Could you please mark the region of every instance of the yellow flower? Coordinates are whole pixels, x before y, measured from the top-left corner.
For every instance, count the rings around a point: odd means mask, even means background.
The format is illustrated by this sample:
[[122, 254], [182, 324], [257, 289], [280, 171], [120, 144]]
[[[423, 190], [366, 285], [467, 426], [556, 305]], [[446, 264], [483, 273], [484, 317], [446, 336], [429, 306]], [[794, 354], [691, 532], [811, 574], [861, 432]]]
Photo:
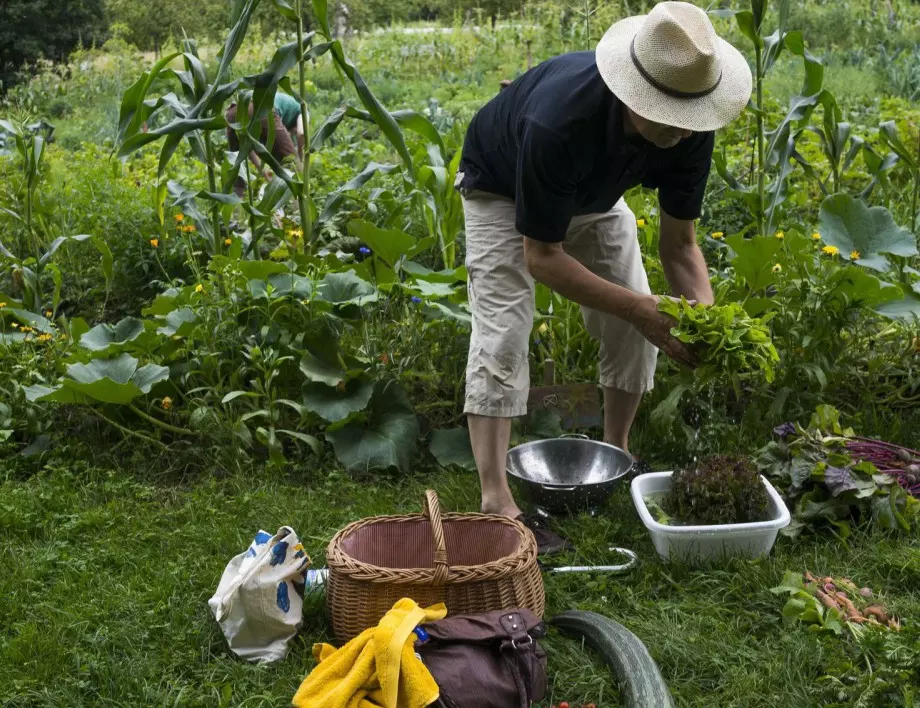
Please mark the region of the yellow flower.
[[181, 213], [179, 213], [174, 215], [174, 218], [176, 222], [180, 222], [184, 221], [185, 216]]
[[159, 243], [159, 239], [154, 238], [149, 241], [151, 245], [154, 249], [158, 248]]
[[781, 240], [784, 239], [785, 234], [784, 233], [783, 231], [777, 231], [775, 235], [776, 238]]
[[24, 326], [21, 328], [22, 332], [23, 332], [29, 333], [27, 332], [31, 332], [34, 330], [29, 326]]
[[816, 232], [814, 232], [811, 237], [813, 241], [820, 241], [821, 237], [820, 233]]
[[227, 237], [224, 241], [224, 243], [226, 246], [230, 246], [232, 243], [232, 239], [228, 238]]
[[45, 317], [51, 317], [53, 314], [54, 313], [50, 310], [46, 310], [44, 313]]
[[13, 329], [17, 329], [19, 328], [19, 324], [15, 322], [13, 322], [12, 321], [11, 326]]
[[782, 267], [780, 263], [776, 263], [772, 268], [772, 272], [775, 273], [779, 273], [782, 271]]
[[297, 228], [288, 230], [287, 235], [294, 239], [298, 239], [303, 237], [303, 233], [302, 229], [295, 229]]
[[37, 341], [42, 342], [42, 343], [50, 341], [52, 339], [52, 335], [48, 334], [41, 334], [37, 339]]
[[7, 307], [7, 303], [5, 302], [0, 302], [0, 309]]
[[172, 406], [172, 400], [168, 395], [161, 400], [161, 405], [164, 410], [169, 410]]
[[724, 238], [724, 233], [719, 231], [720, 232], [713, 232], [712, 234], [712, 238], [716, 240], [720, 240]]
[[855, 250], [851, 251], [850, 256], [851, 260], [856, 261], [860, 259], [861, 255], [859, 251], [858, 250]]
[[839, 249], [835, 246], [831, 245], [827, 245], [822, 248], [822, 252], [828, 255], [833, 256], [837, 255], [839, 253]]
[[182, 227], [182, 231], [186, 233], [192, 233], [197, 231], [197, 230], [196, 226], [192, 224], [189, 224]]
[[645, 220], [643, 219], [638, 219], [637, 222], [637, 227], [639, 228], [643, 228], [646, 224]]
[[195, 290], [196, 293], [203, 293], [204, 289], [203, 285], [199, 283], [199, 284], [196, 285]]
[[539, 326], [538, 331], [540, 333], [545, 333], [548, 329], [546, 323], [543, 323]]

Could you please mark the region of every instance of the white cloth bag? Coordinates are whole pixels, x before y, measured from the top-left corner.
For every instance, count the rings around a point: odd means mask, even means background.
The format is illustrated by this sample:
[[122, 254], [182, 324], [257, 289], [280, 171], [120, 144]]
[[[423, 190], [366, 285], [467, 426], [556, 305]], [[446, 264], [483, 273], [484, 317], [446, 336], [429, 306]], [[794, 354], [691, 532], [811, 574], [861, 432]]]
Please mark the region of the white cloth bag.
[[216, 592], [208, 603], [232, 651], [243, 659], [256, 662], [270, 662], [283, 659], [287, 654], [290, 641], [301, 627], [305, 576], [310, 561], [294, 529], [284, 526], [273, 537], [261, 529], [246, 552], [234, 557], [226, 567]]

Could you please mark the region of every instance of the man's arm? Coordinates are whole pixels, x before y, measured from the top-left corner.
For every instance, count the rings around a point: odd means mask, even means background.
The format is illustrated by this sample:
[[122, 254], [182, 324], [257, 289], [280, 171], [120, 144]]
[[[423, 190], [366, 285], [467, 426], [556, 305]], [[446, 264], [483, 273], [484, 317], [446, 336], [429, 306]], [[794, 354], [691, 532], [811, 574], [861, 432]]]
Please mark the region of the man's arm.
[[631, 323], [653, 344], [658, 347], [668, 356], [688, 366], [693, 366], [695, 362], [694, 356], [685, 346], [669, 333], [675, 321], [657, 310], [658, 298], [652, 295], [642, 295], [597, 276], [565, 252], [560, 243], [548, 243], [524, 237], [524, 253], [528, 271], [537, 280], [568, 299], [584, 306], [617, 316]]
[[675, 296], [682, 296], [703, 304], [712, 304], [714, 300], [707, 267], [701, 251], [696, 241], [694, 221], [677, 219], [669, 216], [662, 208], [660, 222], [659, 254], [665, 274]]

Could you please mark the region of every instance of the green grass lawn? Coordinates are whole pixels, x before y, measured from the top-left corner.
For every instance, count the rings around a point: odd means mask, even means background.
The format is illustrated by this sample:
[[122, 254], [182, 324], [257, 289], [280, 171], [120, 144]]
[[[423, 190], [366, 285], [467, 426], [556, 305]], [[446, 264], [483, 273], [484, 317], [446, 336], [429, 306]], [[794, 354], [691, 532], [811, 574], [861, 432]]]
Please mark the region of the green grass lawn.
[[[228, 475], [214, 469], [181, 478], [58, 459], [36, 472], [17, 466], [0, 477], [0, 706], [284, 706], [311, 668], [311, 643], [328, 638], [320, 597], [308, 599], [304, 627], [285, 662], [267, 667], [247, 665], [230, 654], [207, 606], [226, 562], [246, 547], [259, 528], [273, 532], [282, 524], [294, 525], [318, 566], [330, 536], [345, 523], [368, 515], [418, 510], [425, 487], [437, 488], [448, 510], [475, 510], [479, 488], [473, 475], [431, 469], [403, 479], [388, 475], [356, 480], [331, 467], [305, 463], [281, 474], [255, 469]], [[605, 613], [626, 625], [647, 644], [681, 706], [787, 706], [850, 705], [880, 680], [897, 685], [903, 702], [866, 698], [864, 705], [917, 705], [919, 640], [910, 624], [920, 617], [920, 537], [895, 540], [880, 535], [851, 537], [847, 545], [830, 537], [781, 538], [771, 559], [701, 572], [660, 564], [623, 487], [601, 516], [568, 518], [561, 526], [577, 544], [578, 552], [564, 561], [592, 564], [618, 561], [605, 550], [613, 544], [631, 547], [641, 555], [641, 566], [627, 576], [558, 575], [546, 578], [550, 614], [576, 607]], [[855, 644], [853, 639], [819, 635], [801, 626], [784, 624], [780, 613], [785, 599], [770, 593], [787, 568], [847, 576], [882, 593], [908, 626], [887, 644]], [[553, 634], [549, 639], [552, 701], [621, 705], [606, 668], [579, 642]], [[167, 458], [152, 463], [169, 469]]]

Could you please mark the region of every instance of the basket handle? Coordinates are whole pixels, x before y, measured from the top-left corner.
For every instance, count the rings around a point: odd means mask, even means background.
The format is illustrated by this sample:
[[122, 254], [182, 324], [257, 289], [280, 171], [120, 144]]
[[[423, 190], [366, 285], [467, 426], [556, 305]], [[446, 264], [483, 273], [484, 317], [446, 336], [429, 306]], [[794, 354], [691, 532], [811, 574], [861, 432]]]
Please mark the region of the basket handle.
[[434, 554], [434, 572], [433, 583], [437, 586], [445, 585], [448, 577], [449, 568], [438, 494], [433, 490], [428, 489], [426, 493], [424, 514], [429, 519], [432, 531], [435, 549]]

